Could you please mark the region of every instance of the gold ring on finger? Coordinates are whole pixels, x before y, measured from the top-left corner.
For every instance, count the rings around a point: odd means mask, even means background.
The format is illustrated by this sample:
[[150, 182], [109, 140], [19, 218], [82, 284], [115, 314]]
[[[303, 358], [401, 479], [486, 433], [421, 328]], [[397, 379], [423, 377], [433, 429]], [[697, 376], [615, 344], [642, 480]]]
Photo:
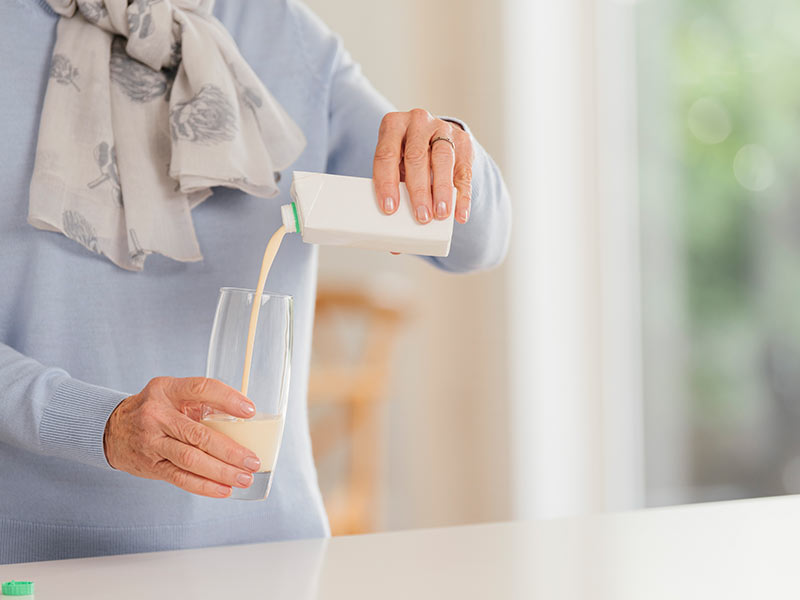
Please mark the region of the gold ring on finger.
[[448, 137], [442, 136], [437, 136], [431, 140], [430, 144], [431, 148], [436, 142], [440, 141], [444, 141], [451, 145], [451, 146], [455, 152], [455, 145], [453, 140]]

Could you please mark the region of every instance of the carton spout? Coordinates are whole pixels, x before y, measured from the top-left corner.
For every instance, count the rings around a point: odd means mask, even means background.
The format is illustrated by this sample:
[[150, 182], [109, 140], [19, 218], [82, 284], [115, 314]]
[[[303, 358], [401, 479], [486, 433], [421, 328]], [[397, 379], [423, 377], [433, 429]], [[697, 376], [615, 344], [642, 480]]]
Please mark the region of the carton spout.
[[285, 204], [281, 206], [281, 213], [282, 221], [287, 233], [298, 233], [301, 231], [296, 204], [293, 202], [289, 204]]

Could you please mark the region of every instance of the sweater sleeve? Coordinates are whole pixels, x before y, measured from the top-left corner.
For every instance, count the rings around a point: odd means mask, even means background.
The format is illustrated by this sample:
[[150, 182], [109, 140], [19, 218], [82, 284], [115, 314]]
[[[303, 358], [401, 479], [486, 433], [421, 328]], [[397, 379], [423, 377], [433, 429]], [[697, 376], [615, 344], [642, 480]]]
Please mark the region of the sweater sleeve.
[[[329, 74], [327, 81], [329, 112], [328, 158], [327, 171], [336, 174], [367, 177], [372, 177], [372, 165], [378, 130], [383, 116], [396, 109], [369, 82], [336, 36], [332, 34], [318, 18], [300, 4], [295, 4], [294, 10], [311, 69], [318, 72], [321, 64]], [[446, 257], [423, 257], [434, 265], [451, 272], [466, 272], [490, 268], [500, 264], [506, 255], [510, 234], [510, 199], [499, 169], [465, 124], [455, 119], [446, 118], [458, 123], [470, 134], [474, 148], [472, 201], [470, 218], [467, 224], [455, 223], [450, 254]]]
[[0, 442], [40, 454], [56, 456], [107, 469], [112, 469], [105, 458], [103, 439], [106, 421], [115, 408], [128, 394], [89, 384], [70, 377], [66, 371], [58, 368], [47, 367], [4, 344], [0, 344], [0, 428]]

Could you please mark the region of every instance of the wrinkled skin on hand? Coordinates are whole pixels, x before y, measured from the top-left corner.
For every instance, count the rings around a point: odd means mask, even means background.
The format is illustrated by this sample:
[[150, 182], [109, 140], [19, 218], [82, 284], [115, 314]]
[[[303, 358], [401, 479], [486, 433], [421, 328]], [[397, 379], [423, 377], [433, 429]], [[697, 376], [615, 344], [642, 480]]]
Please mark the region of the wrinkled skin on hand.
[[255, 413], [255, 406], [241, 393], [217, 380], [200, 377], [183, 378], [159, 377], [150, 381], [141, 392], [122, 401], [113, 412], [106, 425], [104, 444], [107, 460], [112, 467], [140, 477], [166, 481], [187, 491], [204, 496], [222, 498], [230, 495], [232, 486], [246, 488], [253, 482], [252, 473], [260, 469], [260, 463], [255, 453], [200, 423], [204, 409], [211, 409], [242, 418], [252, 417]]
[[470, 135], [457, 124], [433, 117], [428, 111], [419, 108], [406, 112], [395, 112], [386, 114], [382, 121], [373, 162], [373, 179], [376, 193], [385, 214], [393, 214], [399, 206], [399, 182], [404, 181], [409, 191], [414, 217], [422, 224], [447, 218], [452, 208], [452, 191], [454, 186], [458, 190], [455, 209], [455, 220], [463, 225], [470, 219], [473, 149]]

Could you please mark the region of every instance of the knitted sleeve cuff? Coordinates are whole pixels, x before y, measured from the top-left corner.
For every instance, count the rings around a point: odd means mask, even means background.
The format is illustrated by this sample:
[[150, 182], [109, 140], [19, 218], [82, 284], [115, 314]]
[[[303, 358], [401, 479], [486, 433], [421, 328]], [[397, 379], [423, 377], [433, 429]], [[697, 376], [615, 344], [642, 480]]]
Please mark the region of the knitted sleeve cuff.
[[87, 383], [68, 377], [57, 387], [42, 417], [39, 434], [42, 446], [47, 454], [62, 457], [106, 469], [111, 469], [104, 452], [103, 440], [106, 423], [111, 414], [121, 401], [130, 395]]

